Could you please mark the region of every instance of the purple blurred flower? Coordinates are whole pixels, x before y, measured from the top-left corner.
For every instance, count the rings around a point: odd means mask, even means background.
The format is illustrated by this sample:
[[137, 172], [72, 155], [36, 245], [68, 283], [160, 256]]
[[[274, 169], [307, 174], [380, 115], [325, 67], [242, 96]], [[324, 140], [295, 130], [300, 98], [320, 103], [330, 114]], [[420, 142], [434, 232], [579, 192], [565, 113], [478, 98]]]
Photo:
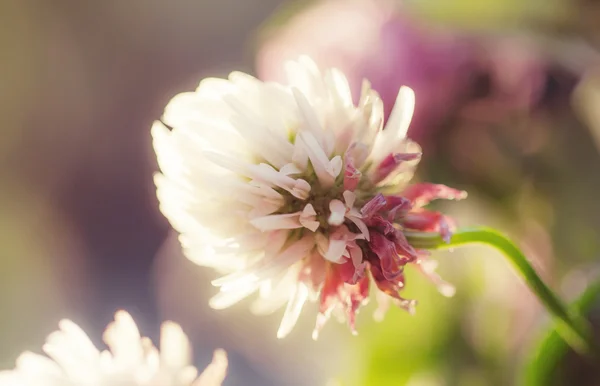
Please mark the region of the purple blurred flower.
[[257, 58], [257, 69], [259, 76], [266, 80], [280, 81], [284, 79], [283, 63], [302, 54], [310, 55], [321, 67], [336, 67], [346, 74], [355, 95], [359, 94], [362, 78], [370, 79], [373, 88], [381, 94], [388, 115], [399, 88], [403, 85], [411, 87], [416, 92], [417, 102], [411, 132], [414, 140], [423, 141], [466, 93], [470, 66], [475, 49], [471, 43], [462, 38], [419, 26], [402, 14], [389, 1], [369, 0], [325, 0], [317, 3], [297, 14], [287, 23], [280, 27], [263, 42]]
[[488, 80], [482, 90], [476, 91], [478, 98], [469, 100], [460, 113], [461, 117], [472, 121], [485, 122], [498, 122], [504, 119], [512, 112], [528, 111], [539, 106], [543, 101], [550, 65], [538, 46], [532, 42], [522, 38], [512, 37], [496, 37], [496, 38], [478, 41], [474, 69], [477, 74]]

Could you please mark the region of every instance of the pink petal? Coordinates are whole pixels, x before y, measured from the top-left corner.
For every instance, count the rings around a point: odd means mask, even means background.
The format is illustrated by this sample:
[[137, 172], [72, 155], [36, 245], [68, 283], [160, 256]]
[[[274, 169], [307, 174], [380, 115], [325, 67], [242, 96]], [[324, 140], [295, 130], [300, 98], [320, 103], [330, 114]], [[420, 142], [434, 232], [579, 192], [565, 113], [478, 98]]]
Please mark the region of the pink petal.
[[355, 167], [354, 162], [354, 158], [350, 155], [346, 153], [345, 165], [343, 187], [344, 185], [344, 190], [349, 191], [354, 191], [360, 181], [362, 173]]
[[401, 260], [408, 262], [413, 261], [417, 258], [417, 254], [414, 248], [411, 246], [403, 232], [400, 231], [394, 228], [393, 235], [389, 236], [393, 241], [396, 247], [398, 254], [404, 258]]
[[326, 270], [329, 263], [324, 259], [321, 254], [315, 251], [305, 258], [304, 264], [298, 276], [298, 280], [303, 282], [314, 291], [318, 291], [325, 279]]
[[366, 218], [364, 220], [369, 229], [378, 231], [386, 235], [393, 234], [395, 230], [392, 223], [378, 214]]
[[394, 243], [378, 232], [371, 232], [371, 240], [369, 244], [370, 249], [378, 256], [382, 273], [386, 280], [393, 281], [395, 280], [403, 274], [403, 267], [405, 263], [403, 265], [399, 256]]
[[361, 214], [365, 217], [369, 217], [373, 215], [383, 208], [384, 208], [386, 204], [386, 200], [384, 196], [380, 193], [379, 193], [366, 203], [361, 209]]
[[402, 225], [407, 228], [427, 232], [439, 232], [443, 239], [448, 243], [451, 239], [453, 226], [453, 222], [447, 217], [438, 212], [421, 210], [417, 212], [412, 212], [406, 215], [402, 220]]
[[336, 266], [329, 264], [327, 270], [326, 277], [322, 287], [319, 308], [319, 313], [313, 333], [312, 337], [316, 340], [320, 331], [329, 318], [331, 312], [339, 302], [339, 288], [343, 283], [334, 267]]
[[420, 158], [422, 153], [397, 153], [395, 154], [389, 154], [376, 168], [372, 177], [372, 182], [376, 184], [382, 181], [387, 177], [400, 166], [403, 162], [408, 161], [412, 161]]
[[350, 284], [354, 284], [357, 282], [352, 280], [355, 275], [356, 269], [351, 259], [349, 259], [335, 267], [341, 281]]
[[412, 201], [415, 208], [421, 207], [426, 205], [433, 200], [440, 199], [459, 200], [467, 197], [467, 192], [451, 188], [442, 184], [422, 183], [409, 186], [401, 195]]
[[350, 257], [354, 266], [355, 267], [359, 267], [363, 262], [363, 256], [362, 249], [355, 243], [357, 242], [353, 242], [349, 244], [348, 248], [350, 252]]
[[404, 286], [404, 278], [403, 274], [399, 275], [395, 280], [391, 281], [386, 279], [380, 267], [379, 261], [376, 257], [374, 262], [371, 258], [370, 261], [371, 261], [370, 268], [371, 274], [376, 284], [380, 290], [386, 294], [395, 298], [399, 298], [399, 292]]
[[335, 267], [342, 281], [348, 284], [355, 284], [364, 277], [367, 265], [366, 261], [363, 261], [363, 254], [361, 248], [353, 241], [347, 243], [347, 249], [349, 252], [349, 259]]
[[357, 310], [358, 312], [359, 307], [367, 303], [368, 299], [369, 291], [369, 277], [363, 277], [357, 284], [353, 285], [347, 285], [345, 286], [349, 293], [349, 303], [346, 308], [346, 312], [349, 326], [353, 334], [356, 335], [357, 333], [355, 325]]
[[404, 277], [402, 276], [395, 281], [390, 281], [386, 280], [377, 264], [371, 264], [371, 274], [379, 290], [393, 298], [394, 302], [399, 306], [411, 314], [415, 314], [416, 301], [404, 298], [399, 295], [399, 291], [404, 287]]
[[369, 277], [365, 276], [359, 280], [356, 284], [352, 285], [344, 283], [343, 278], [353, 271], [352, 262], [349, 261], [343, 264], [331, 264], [328, 266], [327, 273], [321, 292], [321, 296], [319, 309], [319, 313], [313, 333], [313, 339], [317, 339], [319, 332], [329, 318], [333, 310], [338, 307], [344, 310], [350, 327], [353, 333], [356, 333], [355, 326], [355, 318], [359, 307], [367, 302], [369, 292]]
[[386, 203], [385, 210], [388, 211], [388, 220], [394, 222], [398, 217], [403, 216], [407, 213], [412, 209], [412, 205], [410, 200], [404, 197], [400, 196], [386, 196]]
[[369, 227], [371, 238], [373, 233], [379, 233], [383, 235], [391, 242], [395, 245], [397, 254], [402, 255], [406, 261], [411, 261], [415, 260], [417, 256], [415, 250], [408, 242], [403, 232], [395, 228], [393, 224], [379, 215], [375, 215], [368, 219], [367, 224]]

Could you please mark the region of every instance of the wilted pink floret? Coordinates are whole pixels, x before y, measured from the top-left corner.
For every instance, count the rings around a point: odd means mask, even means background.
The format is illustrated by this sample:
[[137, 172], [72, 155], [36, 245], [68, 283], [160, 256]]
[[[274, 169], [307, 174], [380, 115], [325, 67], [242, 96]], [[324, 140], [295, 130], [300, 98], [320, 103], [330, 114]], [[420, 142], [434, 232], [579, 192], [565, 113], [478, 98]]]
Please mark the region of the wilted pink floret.
[[457, 200], [466, 198], [467, 195], [465, 191], [458, 190], [441, 184], [423, 183], [414, 184], [405, 189], [402, 195], [409, 200], [410, 200], [415, 207], [422, 207], [434, 200], [439, 199]]
[[373, 182], [377, 183], [383, 180], [400, 166], [403, 162], [407, 161], [411, 161], [420, 158], [421, 154], [419, 153], [398, 153], [388, 155], [378, 166], [374, 174]]
[[362, 218], [369, 230], [369, 240], [360, 241], [354, 245], [360, 244], [365, 264], [357, 265], [350, 260], [340, 264], [333, 264], [329, 266], [321, 296], [320, 316], [315, 332], [315, 336], [333, 310], [338, 306], [344, 311], [353, 332], [355, 317], [359, 305], [366, 301], [368, 294], [368, 280], [363, 269], [367, 268], [378, 289], [390, 297], [394, 303], [412, 313], [416, 304], [414, 300], [405, 299], [398, 294], [404, 286], [404, 267], [408, 264], [413, 264], [436, 285], [442, 294], [450, 297], [454, 292], [453, 287], [444, 281], [434, 272], [435, 262], [429, 260], [427, 252], [414, 249], [406, 239], [404, 231], [438, 232], [448, 243], [454, 228], [453, 221], [439, 212], [426, 210], [423, 206], [436, 199], [462, 199], [466, 197], [466, 192], [451, 188], [444, 185], [423, 183], [410, 186], [399, 196], [386, 196], [380, 193], [364, 204], [361, 210]]

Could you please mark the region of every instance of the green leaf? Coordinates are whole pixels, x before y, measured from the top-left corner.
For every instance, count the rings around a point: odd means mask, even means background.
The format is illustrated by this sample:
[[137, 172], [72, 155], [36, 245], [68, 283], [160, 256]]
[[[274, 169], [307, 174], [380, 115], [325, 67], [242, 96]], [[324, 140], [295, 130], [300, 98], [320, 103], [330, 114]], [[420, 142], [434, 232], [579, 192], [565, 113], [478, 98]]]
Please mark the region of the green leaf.
[[[546, 335], [538, 344], [531, 358], [525, 368], [521, 384], [529, 386], [545, 386], [563, 384], [559, 375], [561, 363], [569, 352], [569, 345], [563, 340], [554, 327]], [[574, 313], [582, 315], [587, 315], [595, 304], [600, 303], [600, 282], [598, 282], [587, 288], [577, 301], [571, 306], [570, 310]]]

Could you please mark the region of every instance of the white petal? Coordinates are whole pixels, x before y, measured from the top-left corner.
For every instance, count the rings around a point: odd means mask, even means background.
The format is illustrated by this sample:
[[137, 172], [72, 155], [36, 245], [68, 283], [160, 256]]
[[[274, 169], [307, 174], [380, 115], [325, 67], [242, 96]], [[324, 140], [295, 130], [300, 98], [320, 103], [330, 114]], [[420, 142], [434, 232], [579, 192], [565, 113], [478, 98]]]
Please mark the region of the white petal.
[[225, 293], [229, 292], [233, 293], [242, 292], [246, 289], [251, 287], [256, 289], [262, 279], [250, 269], [247, 269], [247, 272], [241, 270], [237, 272], [223, 277], [215, 280], [211, 283], [215, 286], [220, 286], [221, 293]]
[[322, 127], [313, 108], [302, 92], [295, 88], [291, 88], [299, 108], [300, 114], [303, 119], [304, 124], [301, 124], [300, 129], [303, 132], [307, 132], [312, 134], [319, 146], [319, 147], [324, 148], [324, 132]]
[[299, 270], [303, 267], [301, 263], [297, 263], [291, 267], [278, 279], [274, 278], [262, 282], [259, 291], [259, 298], [255, 300], [251, 307], [251, 311], [256, 314], [264, 315], [269, 314], [274, 312], [286, 303], [290, 299], [291, 295], [295, 290], [297, 283]]
[[338, 240], [332, 239], [320, 233], [315, 234], [319, 252], [323, 257], [329, 261], [336, 263], [340, 263], [343, 262], [343, 255], [346, 250], [347, 240]]
[[289, 164], [285, 164], [281, 169], [280, 167], [280, 173], [281, 173], [287, 176], [288, 175], [293, 175], [301, 173], [302, 171], [298, 166], [293, 163], [287, 163]]
[[302, 308], [308, 297], [308, 288], [301, 282], [296, 285], [295, 290], [288, 302], [284, 315], [277, 333], [277, 337], [281, 339], [282, 338], [289, 334], [289, 333], [295, 325], [299, 317]]
[[332, 176], [335, 178], [339, 175], [342, 169], [343, 163], [341, 156], [336, 156], [330, 160], [330, 165], [332, 172]]
[[281, 167], [290, 161], [290, 155], [293, 149], [293, 145], [288, 141], [282, 139], [272, 134], [268, 127], [261, 123], [260, 117], [257, 117], [236, 98], [231, 95], [227, 95], [224, 100], [238, 113], [231, 116], [230, 121], [232, 125], [248, 143], [254, 151], [276, 167]]
[[407, 131], [414, 112], [415, 104], [415, 95], [413, 90], [408, 87], [404, 86], [399, 89], [396, 101], [384, 130], [390, 130], [390, 134], [394, 134], [392, 138], [402, 139], [406, 137]]
[[229, 307], [235, 304], [244, 299], [253, 293], [258, 289], [259, 283], [255, 282], [253, 283], [249, 283], [244, 286], [239, 286], [234, 290], [223, 290], [209, 300], [209, 305], [214, 309], [224, 309]]
[[356, 198], [356, 194], [348, 190], [347, 190], [343, 192], [343, 195], [346, 207], [349, 209], [351, 209], [355, 206], [354, 205]]
[[328, 249], [324, 256], [327, 260], [338, 263], [342, 262], [342, 257], [346, 251], [347, 241], [345, 240], [330, 240]]
[[141, 337], [138, 328], [130, 314], [124, 311], [118, 311], [115, 315], [115, 320], [107, 328], [103, 336], [104, 341], [110, 348], [115, 358], [118, 358], [123, 361], [124, 365], [131, 365], [141, 359], [143, 355], [143, 349], [140, 342]]
[[314, 232], [317, 230], [320, 224], [316, 219], [316, 212], [312, 204], [307, 204], [304, 208], [300, 216], [299, 220], [302, 225], [303, 226]]
[[323, 82], [321, 74], [315, 63], [309, 58], [305, 56], [301, 56], [297, 62], [290, 61], [285, 64], [285, 71], [290, 85], [297, 88], [309, 98], [312, 100], [325, 94]]
[[301, 170], [306, 170], [308, 163], [308, 153], [305, 144], [297, 135], [294, 144], [294, 150], [292, 156], [293, 163]]
[[16, 367], [27, 374], [47, 374], [50, 376], [60, 376], [64, 372], [57, 363], [50, 359], [41, 355], [29, 352], [25, 352], [17, 358]]
[[220, 286], [228, 289], [241, 287], [254, 284], [278, 274], [286, 270], [292, 265], [306, 256], [315, 245], [315, 241], [313, 235], [306, 235], [299, 240], [294, 242], [285, 249], [268, 260], [264, 259], [257, 261], [253, 266], [249, 267], [243, 272], [236, 272], [212, 281], [213, 286]]
[[259, 229], [264, 232], [267, 231], [282, 229], [293, 229], [300, 228], [303, 226], [300, 221], [300, 216], [302, 212], [294, 212], [296, 213], [284, 214], [278, 214], [255, 218], [250, 220], [250, 223]]
[[221, 350], [215, 350], [212, 361], [200, 375], [198, 379], [190, 386], [221, 386], [225, 378], [227, 369], [228, 363], [227, 357], [225, 351]]
[[160, 355], [161, 361], [164, 365], [172, 367], [186, 367], [191, 361], [191, 349], [189, 341], [182, 329], [178, 324], [171, 322], [164, 322], [161, 327], [160, 342]]
[[326, 189], [334, 185], [335, 178], [341, 169], [341, 162], [336, 160], [335, 164], [340, 163], [340, 167], [336, 174], [333, 166], [322, 148], [311, 133], [307, 132], [300, 132], [298, 135], [304, 145], [309, 158], [321, 185]]
[[353, 107], [352, 94], [347, 80], [343, 73], [337, 69], [331, 69], [326, 72], [324, 78], [327, 85], [333, 98], [335, 103], [339, 103], [343, 107]]
[[406, 134], [414, 111], [415, 99], [414, 91], [407, 87], [402, 87], [399, 91], [395, 104], [385, 128], [377, 137], [371, 154], [373, 162], [377, 165], [382, 160], [390, 154], [396, 151], [397, 146], [406, 138]]
[[361, 232], [362, 236], [368, 241], [370, 240], [370, 236], [368, 228], [362, 219], [360, 213], [357, 212], [359, 211], [354, 210], [354, 213], [350, 212], [347, 216], [347, 218], [351, 221], [358, 227]]
[[336, 226], [340, 225], [344, 222], [344, 218], [347, 210], [345, 204], [339, 200], [335, 199], [330, 201], [329, 207], [330, 211], [330, 215], [327, 222], [331, 225]]

